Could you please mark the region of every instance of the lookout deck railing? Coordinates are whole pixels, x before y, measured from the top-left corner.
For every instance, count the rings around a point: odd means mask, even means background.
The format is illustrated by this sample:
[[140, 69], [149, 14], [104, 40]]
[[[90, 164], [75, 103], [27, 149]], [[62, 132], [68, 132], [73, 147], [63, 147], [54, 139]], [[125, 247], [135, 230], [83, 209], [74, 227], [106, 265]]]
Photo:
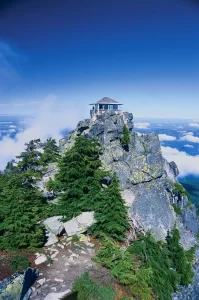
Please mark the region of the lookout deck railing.
[[96, 115], [101, 115], [107, 111], [113, 110], [117, 112], [121, 112], [123, 110], [119, 109], [100, 109], [98, 110], [92, 109], [91, 108], [90, 113], [91, 118]]

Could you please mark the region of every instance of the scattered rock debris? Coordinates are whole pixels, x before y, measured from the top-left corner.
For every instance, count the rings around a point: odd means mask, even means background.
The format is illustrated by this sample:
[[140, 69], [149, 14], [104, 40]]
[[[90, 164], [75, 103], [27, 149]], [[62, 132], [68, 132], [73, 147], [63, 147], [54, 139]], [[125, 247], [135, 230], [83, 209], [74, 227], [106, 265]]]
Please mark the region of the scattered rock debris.
[[66, 243], [67, 238], [63, 236], [59, 241], [60, 242], [48, 247], [44, 247], [42, 250], [43, 253], [36, 253], [36, 258], [35, 262], [39, 263], [38, 267], [39, 271], [39, 277], [32, 287], [32, 294], [30, 299], [39, 300], [57, 300], [71, 292], [73, 283], [75, 282], [76, 278], [80, 276], [84, 272], [91, 268], [94, 264], [91, 258], [95, 256], [95, 247], [97, 242], [90, 242], [90, 237], [81, 234], [79, 241], [73, 242], [71, 238], [70, 242]]

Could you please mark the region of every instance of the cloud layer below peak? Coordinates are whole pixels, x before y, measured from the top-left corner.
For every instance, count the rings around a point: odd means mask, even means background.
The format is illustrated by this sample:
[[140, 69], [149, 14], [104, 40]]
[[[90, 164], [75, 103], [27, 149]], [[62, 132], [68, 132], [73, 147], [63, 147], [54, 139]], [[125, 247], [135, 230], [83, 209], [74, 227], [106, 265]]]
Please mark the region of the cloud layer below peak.
[[195, 175], [199, 175], [199, 155], [195, 156], [188, 155], [186, 152], [180, 151], [179, 150], [175, 148], [161, 146], [163, 156], [170, 162], [174, 160], [177, 165], [180, 173], [180, 176], [185, 176], [191, 174]]
[[[67, 106], [62, 105], [54, 95], [49, 95], [41, 102], [36, 115], [35, 118], [28, 119], [26, 122], [27, 123], [25, 131], [19, 132], [15, 137], [15, 139], [13, 139], [9, 136], [4, 137], [0, 142], [0, 170], [4, 169], [8, 161], [15, 158], [15, 156], [21, 153], [24, 149], [24, 144], [28, 142], [33, 139], [37, 139], [39, 138], [43, 141], [50, 137], [54, 138], [58, 140], [62, 137], [61, 130], [70, 129], [76, 126], [81, 117], [82, 112], [76, 110], [74, 106]], [[13, 127], [9, 130], [15, 130]]]
[[192, 127], [199, 128], [199, 123], [189, 123], [188, 126]]
[[165, 134], [159, 134], [159, 140], [162, 141], [175, 141], [176, 139], [176, 137], [174, 136], [169, 135]]
[[199, 143], [199, 137], [193, 135], [193, 133], [189, 133], [180, 138], [180, 141], [185, 141], [195, 143]]
[[134, 125], [135, 128], [140, 129], [149, 129], [150, 125], [151, 124], [146, 122], [144, 123], [139, 122], [141, 123], [139, 123], [135, 122]]

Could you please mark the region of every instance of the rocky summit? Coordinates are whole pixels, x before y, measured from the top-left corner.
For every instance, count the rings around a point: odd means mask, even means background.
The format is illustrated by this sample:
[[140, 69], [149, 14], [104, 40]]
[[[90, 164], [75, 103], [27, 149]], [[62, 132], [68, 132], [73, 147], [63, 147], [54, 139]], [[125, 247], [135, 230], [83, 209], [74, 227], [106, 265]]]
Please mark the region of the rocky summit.
[[[130, 219], [134, 233], [143, 232], [150, 230], [157, 240], [164, 240], [168, 230], [172, 230], [175, 224], [180, 231], [181, 237], [181, 243], [186, 250], [196, 245], [196, 237], [199, 229], [197, 216], [195, 207], [188, 202], [187, 196], [177, 195], [173, 193], [175, 183], [179, 172], [175, 162], [168, 162], [163, 158], [158, 135], [154, 133], [141, 135], [134, 131], [133, 116], [130, 112], [114, 111], [108, 111], [94, 119], [87, 119], [79, 122], [76, 128], [64, 138], [60, 140], [60, 147], [62, 154], [73, 145], [76, 137], [81, 136], [89, 138], [98, 138], [102, 146], [101, 161], [103, 162], [104, 168], [116, 173], [120, 181], [122, 189], [122, 195], [129, 209], [129, 213]], [[126, 125], [130, 134], [130, 142], [127, 149], [120, 143], [124, 125]], [[175, 212], [173, 206], [180, 208], [180, 213]]]

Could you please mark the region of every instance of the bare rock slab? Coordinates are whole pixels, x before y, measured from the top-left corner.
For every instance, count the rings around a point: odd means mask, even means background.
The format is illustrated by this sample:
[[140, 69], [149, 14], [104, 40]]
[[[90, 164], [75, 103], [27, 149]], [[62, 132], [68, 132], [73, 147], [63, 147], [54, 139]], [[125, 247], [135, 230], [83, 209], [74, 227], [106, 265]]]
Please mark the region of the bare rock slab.
[[64, 227], [66, 232], [68, 236], [76, 235], [80, 235], [82, 233], [86, 232], [90, 226], [92, 226], [96, 221], [94, 218], [94, 211], [90, 211], [92, 212], [83, 212], [83, 213], [67, 222], [64, 223]]
[[47, 232], [46, 237], [47, 235], [48, 239], [45, 245], [44, 244], [45, 247], [50, 246], [58, 242], [59, 241], [56, 235], [51, 232]]
[[55, 216], [51, 217], [47, 219], [43, 222], [47, 230], [48, 230], [53, 233], [53, 234], [57, 236], [61, 235], [64, 230], [64, 227], [63, 222], [59, 221], [62, 219], [62, 216]]
[[65, 296], [67, 296], [70, 292], [71, 294], [71, 290], [66, 290], [66, 291], [59, 293], [50, 293], [43, 299], [46, 300], [57, 300], [61, 299]]
[[47, 262], [47, 258], [46, 255], [41, 254], [43, 255], [38, 256], [35, 261], [35, 264], [38, 265], [44, 263], [46, 260]]

